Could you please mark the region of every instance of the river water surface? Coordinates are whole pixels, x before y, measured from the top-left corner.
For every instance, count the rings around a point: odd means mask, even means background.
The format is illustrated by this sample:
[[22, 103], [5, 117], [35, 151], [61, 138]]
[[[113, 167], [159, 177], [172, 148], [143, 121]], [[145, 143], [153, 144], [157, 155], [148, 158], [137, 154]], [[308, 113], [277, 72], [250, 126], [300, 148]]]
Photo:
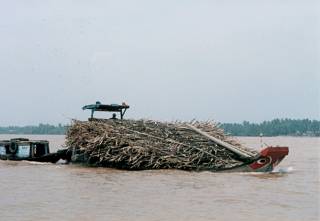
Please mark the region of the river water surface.
[[[230, 173], [190, 172], [174, 170], [162, 170], [131, 172], [104, 168], [87, 168], [74, 165], [50, 164], [24, 162], [0, 161], [0, 220], [34, 221], [43, 220], [75, 220], [79, 221], [94, 220], [122, 220], [126, 221], [181, 220], [185, 221], [204, 220], [249, 220], [314, 221], [319, 220], [320, 190], [319, 166], [320, 154], [320, 138], [272, 137], [262, 139], [266, 144], [273, 145], [289, 146], [290, 150], [289, 156], [280, 164], [276, 172], [272, 173]], [[0, 139], [8, 139], [12, 137], [26, 137], [36, 139], [46, 139], [50, 141], [52, 151], [58, 150], [64, 142], [64, 136], [54, 136], [46, 135], [42, 136], [0, 135]], [[252, 138], [240, 137], [240, 141], [253, 148], [260, 149], [260, 138]]]

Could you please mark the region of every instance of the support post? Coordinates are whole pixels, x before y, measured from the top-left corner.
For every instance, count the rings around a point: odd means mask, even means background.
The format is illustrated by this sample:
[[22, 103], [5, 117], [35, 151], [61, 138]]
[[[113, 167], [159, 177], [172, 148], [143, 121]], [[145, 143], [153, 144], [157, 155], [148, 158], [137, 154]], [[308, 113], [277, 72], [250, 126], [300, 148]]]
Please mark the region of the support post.
[[93, 118], [94, 110], [95, 109], [91, 109], [91, 120]]

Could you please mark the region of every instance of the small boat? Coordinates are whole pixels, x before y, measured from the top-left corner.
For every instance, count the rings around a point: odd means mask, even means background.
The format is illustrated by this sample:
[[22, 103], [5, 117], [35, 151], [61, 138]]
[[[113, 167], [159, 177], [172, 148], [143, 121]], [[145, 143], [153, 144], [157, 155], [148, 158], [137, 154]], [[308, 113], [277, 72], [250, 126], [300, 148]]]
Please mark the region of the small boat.
[[67, 149], [58, 150], [56, 153], [50, 153], [49, 146], [49, 142], [46, 140], [31, 140], [24, 138], [16, 138], [8, 140], [0, 140], [0, 160], [10, 160], [19, 161], [24, 160], [28, 161], [47, 162], [55, 163], [61, 159], [70, 161], [67, 159], [69, 155]]

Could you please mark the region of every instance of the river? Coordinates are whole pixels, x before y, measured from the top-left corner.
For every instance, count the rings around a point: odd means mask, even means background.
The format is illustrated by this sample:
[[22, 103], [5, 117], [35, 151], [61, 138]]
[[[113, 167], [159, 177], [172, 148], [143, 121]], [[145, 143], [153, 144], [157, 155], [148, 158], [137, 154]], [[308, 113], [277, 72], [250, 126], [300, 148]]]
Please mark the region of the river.
[[[132, 172], [105, 168], [88, 168], [75, 165], [53, 164], [25, 162], [0, 161], [0, 220], [35, 221], [46, 220], [81, 221], [102, 220], [141, 221], [170, 220], [196, 221], [229, 220], [242, 221], [246, 220], [291, 221], [314, 221], [319, 220], [320, 192], [320, 176], [319, 172], [320, 152], [320, 138], [282, 137], [265, 137], [262, 142], [273, 145], [289, 146], [290, 150], [289, 154], [273, 173], [230, 173], [190, 172], [174, 170], [161, 170]], [[39, 135], [0, 135], [0, 139], [8, 139], [12, 137], [26, 137], [34, 139], [46, 139], [50, 141], [51, 150], [55, 151], [63, 145], [65, 136]], [[251, 148], [260, 149], [260, 137], [239, 137], [237, 138]]]

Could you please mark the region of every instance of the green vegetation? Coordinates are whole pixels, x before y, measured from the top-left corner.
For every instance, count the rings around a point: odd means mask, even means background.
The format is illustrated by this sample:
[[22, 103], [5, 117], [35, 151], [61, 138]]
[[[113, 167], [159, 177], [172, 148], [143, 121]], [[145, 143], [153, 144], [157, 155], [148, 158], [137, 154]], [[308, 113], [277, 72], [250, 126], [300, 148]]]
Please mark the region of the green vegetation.
[[234, 136], [260, 136], [261, 133], [264, 136], [278, 136], [282, 135], [293, 136], [320, 136], [320, 121], [314, 120], [305, 119], [301, 120], [287, 119], [275, 119], [271, 121], [265, 121], [261, 123], [252, 123], [245, 121], [242, 123], [222, 123], [221, 126], [226, 132]]
[[47, 124], [40, 124], [37, 126], [25, 126], [21, 127], [17, 126], [1, 127], [0, 128], [0, 134], [57, 134], [57, 135], [61, 134], [65, 134], [67, 127], [68, 126], [62, 125], [60, 124], [56, 126]]
[[[275, 119], [271, 121], [265, 121], [261, 123], [252, 123], [245, 121], [242, 123], [222, 123], [221, 126], [226, 132], [234, 136], [260, 136], [261, 133], [264, 136], [320, 136], [320, 121], [316, 120], [302, 119], [304, 120], [284, 119]], [[40, 124], [37, 126], [24, 126], [20, 127], [18, 126], [0, 127], [0, 134], [61, 134], [65, 134], [68, 126], [59, 124], [58, 126], [47, 124]]]

